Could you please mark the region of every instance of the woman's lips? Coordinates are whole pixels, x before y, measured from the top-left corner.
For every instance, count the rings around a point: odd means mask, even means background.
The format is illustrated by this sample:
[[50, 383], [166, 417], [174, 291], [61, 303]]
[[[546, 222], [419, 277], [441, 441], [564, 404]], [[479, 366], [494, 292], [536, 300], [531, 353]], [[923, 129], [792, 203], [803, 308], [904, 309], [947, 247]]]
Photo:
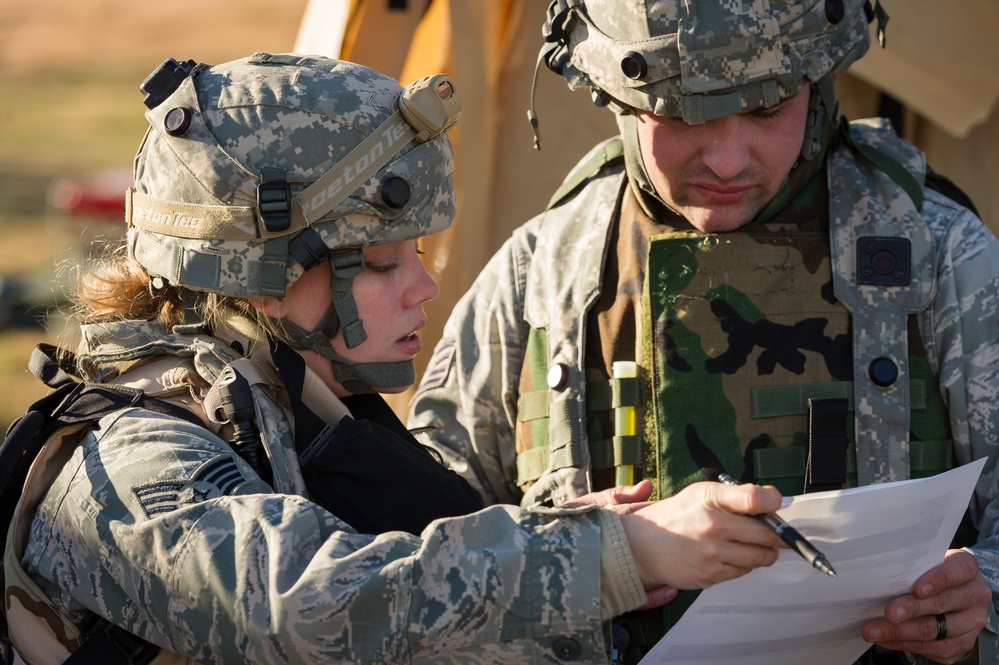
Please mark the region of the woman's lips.
[[416, 333], [425, 326], [425, 321], [421, 321], [414, 329], [411, 333], [399, 339], [396, 343], [398, 347], [408, 354], [415, 356], [421, 352], [423, 348], [423, 341]]

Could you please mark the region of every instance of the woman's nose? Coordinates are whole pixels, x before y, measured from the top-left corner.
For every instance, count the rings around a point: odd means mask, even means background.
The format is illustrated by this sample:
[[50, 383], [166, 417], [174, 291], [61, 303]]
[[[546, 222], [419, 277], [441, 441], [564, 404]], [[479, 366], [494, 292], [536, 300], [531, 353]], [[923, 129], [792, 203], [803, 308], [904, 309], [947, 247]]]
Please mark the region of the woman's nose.
[[437, 283], [426, 268], [420, 256], [414, 254], [413, 265], [413, 278], [412, 285], [409, 291], [412, 304], [421, 304], [434, 299], [439, 295], [440, 289]]

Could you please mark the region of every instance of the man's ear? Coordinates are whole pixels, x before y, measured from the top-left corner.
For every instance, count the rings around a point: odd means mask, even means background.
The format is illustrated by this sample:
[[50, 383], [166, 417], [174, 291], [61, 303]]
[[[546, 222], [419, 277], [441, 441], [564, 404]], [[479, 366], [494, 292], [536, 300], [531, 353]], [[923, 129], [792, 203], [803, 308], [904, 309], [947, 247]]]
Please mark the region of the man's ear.
[[285, 300], [283, 298], [271, 297], [266, 297], [262, 298], [251, 298], [247, 300], [253, 307], [262, 312], [271, 318], [277, 319], [284, 318], [286, 314]]

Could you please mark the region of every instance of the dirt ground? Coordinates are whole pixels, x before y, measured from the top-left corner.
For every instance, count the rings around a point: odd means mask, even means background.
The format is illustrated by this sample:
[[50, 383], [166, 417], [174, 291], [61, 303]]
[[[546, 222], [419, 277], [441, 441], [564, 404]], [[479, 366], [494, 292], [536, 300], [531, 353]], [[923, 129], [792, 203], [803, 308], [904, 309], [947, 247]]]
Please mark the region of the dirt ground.
[[129, 0], [0, 0], [0, 68], [16, 71], [65, 66], [72, 62], [129, 66], [145, 59], [155, 64], [168, 57], [189, 58], [205, 62], [219, 62], [247, 55], [256, 50], [291, 51], [307, 1], [303, 0], [174, 0], [162, 3]]
[[291, 52], [307, 0], [175, 0], [165, 3], [130, 0], [0, 0], [0, 431], [46, 388], [25, 370], [32, 347], [39, 342], [58, 342], [58, 316], [46, 318], [47, 330], [32, 324], [56, 295], [56, 263], [78, 255], [94, 234], [103, 236], [116, 229], [121, 219], [78, 219], [54, 214], [47, 195], [55, 182], [65, 179], [84, 181], [123, 171], [128, 175], [135, 150], [146, 127], [139, 84], [166, 57], [218, 64], [259, 51]]

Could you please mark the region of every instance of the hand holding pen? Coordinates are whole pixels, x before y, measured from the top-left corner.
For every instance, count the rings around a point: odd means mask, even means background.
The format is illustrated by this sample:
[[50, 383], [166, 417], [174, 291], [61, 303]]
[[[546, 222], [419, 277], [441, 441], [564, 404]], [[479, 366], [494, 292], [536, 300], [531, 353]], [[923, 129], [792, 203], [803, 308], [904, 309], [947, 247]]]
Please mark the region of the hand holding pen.
[[[835, 578], [837, 574], [826, 557], [795, 529], [775, 514], [771, 513], [752, 515], [769, 526], [793, 550], [805, 559], [811, 566]], [[739, 485], [740, 483], [727, 474], [722, 473], [717, 477], [720, 482], [730, 485]]]

